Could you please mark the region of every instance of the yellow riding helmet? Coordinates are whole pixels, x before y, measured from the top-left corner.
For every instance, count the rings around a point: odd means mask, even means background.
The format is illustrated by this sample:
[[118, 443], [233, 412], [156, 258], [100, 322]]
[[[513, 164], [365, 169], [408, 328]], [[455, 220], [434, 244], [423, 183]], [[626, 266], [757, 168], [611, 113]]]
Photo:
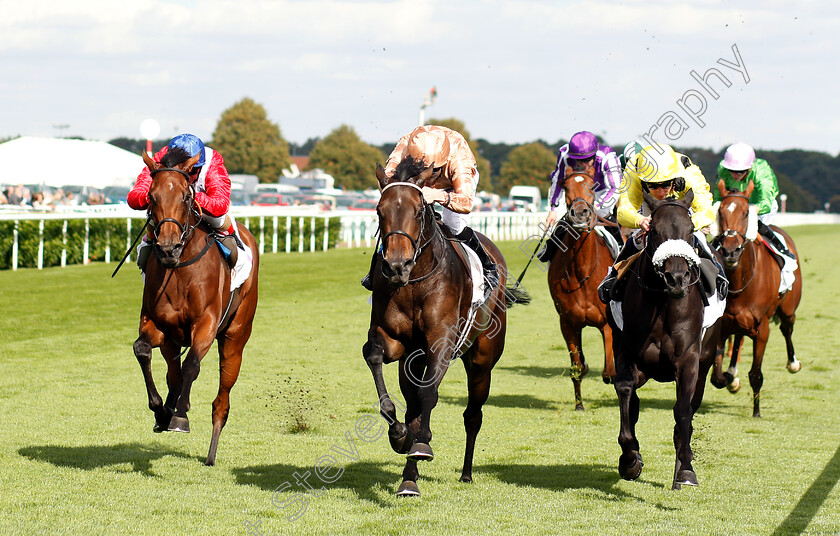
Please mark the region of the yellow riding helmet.
[[444, 132], [438, 129], [434, 130], [430, 130], [426, 127], [417, 127], [410, 135], [406, 149], [407, 154], [418, 160], [423, 160], [426, 165], [431, 165], [435, 168], [442, 167], [446, 162], [449, 156], [450, 150], [450, 145]]
[[672, 179], [680, 173], [681, 167], [679, 158], [671, 146], [663, 144], [657, 144], [657, 146], [647, 146], [635, 155], [635, 173], [642, 182], [653, 183], [664, 182]]

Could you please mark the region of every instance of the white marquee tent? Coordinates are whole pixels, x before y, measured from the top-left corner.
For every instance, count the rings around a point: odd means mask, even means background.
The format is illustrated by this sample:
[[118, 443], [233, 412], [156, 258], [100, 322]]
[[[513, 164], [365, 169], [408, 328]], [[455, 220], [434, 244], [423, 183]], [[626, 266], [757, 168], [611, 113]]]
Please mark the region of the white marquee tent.
[[21, 137], [0, 144], [0, 184], [10, 185], [23, 184], [56, 187], [71, 185], [80, 185], [101, 188], [109, 186], [132, 186], [137, 176], [145, 165], [141, 156], [101, 141], [95, 141], [49, 138]]

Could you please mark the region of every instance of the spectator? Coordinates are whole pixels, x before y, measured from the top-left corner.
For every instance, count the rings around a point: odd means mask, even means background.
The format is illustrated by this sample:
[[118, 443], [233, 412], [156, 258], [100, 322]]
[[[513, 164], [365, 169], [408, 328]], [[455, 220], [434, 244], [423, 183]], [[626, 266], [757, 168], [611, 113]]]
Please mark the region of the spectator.
[[34, 192], [31, 197], [31, 204], [33, 209], [40, 210], [46, 210], [52, 208], [47, 202], [43, 193], [44, 192]]

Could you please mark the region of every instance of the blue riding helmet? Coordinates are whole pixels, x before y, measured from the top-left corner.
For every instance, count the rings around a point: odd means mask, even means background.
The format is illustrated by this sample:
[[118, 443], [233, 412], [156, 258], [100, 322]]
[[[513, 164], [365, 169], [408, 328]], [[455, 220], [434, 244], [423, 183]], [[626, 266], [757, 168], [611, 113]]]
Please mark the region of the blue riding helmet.
[[190, 134], [181, 134], [172, 138], [168, 146], [170, 149], [178, 147], [187, 152], [191, 157], [200, 153], [200, 157], [198, 161], [194, 166], [196, 169], [202, 167], [205, 163], [205, 147], [201, 139], [194, 135]]

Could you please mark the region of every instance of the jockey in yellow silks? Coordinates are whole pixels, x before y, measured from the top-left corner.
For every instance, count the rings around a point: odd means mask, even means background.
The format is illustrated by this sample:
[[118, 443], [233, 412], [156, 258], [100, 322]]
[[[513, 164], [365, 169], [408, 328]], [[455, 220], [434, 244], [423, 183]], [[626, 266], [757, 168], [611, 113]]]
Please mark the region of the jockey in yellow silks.
[[[700, 257], [710, 259], [718, 269], [717, 286], [719, 294], [725, 296], [727, 284], [723, 269], [712, 254], [704, 235], [710, 232], [709, 225], [715, 221], [712, 196], [708, 184], [698, 166], [694, 165], [687, 156], [677, 153], [670, 146], [663, 144], [641, 148], [637, 143], [634, 150], [630, 151], [623, 177], [617, 212], [618, 223], [624, 227], [638, 230], [626, 242], [615, 263], [626, 260], [643, 248], [642, 236], [650, 230], [651, 212], [643, 198], [643, 190], [660, 200], [670, 197], [681, 200], [690, 189], [694, 192], [691, 209], [695, 232], [695, 247]], [[610, 294], [617, 277], [616, 268], [612, 267], [598, 289], [599, 297], [605, 304], [610, 302]]]

